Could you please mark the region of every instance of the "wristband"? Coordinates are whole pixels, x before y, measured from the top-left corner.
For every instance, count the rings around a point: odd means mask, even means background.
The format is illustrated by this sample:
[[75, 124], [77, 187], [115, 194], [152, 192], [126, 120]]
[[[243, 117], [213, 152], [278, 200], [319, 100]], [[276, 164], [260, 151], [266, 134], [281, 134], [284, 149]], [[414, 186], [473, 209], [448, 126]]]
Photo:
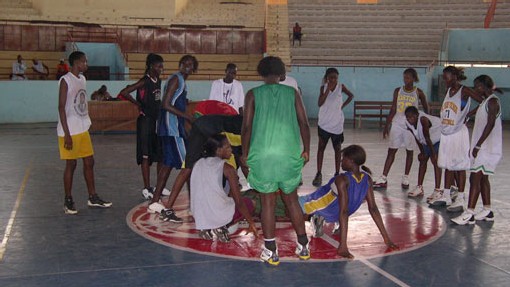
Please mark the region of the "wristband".
[[473, 148], [479, 150], [481, 149], [481, 146], [478, 146], [478, 145]]

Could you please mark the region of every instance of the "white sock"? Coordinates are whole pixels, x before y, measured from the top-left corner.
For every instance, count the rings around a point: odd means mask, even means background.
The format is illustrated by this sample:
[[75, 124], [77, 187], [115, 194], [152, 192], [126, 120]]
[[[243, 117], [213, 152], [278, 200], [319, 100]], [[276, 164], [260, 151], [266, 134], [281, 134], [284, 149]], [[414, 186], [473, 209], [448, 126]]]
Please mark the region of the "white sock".
[[489, 210], [490, 211], [491, 209], [491, 205], [485, 205], [482, 207], [486, 210]]
[[467, 212], [471, 214], [474, 214], [475, 212], [473, 208], [467, 208]]
[[457, 199], [464, 199], [464, 192], [459, 192], [457, 196]]
[[447, 198], [450, 198], [450, 189], [444, 189], [443, 192], [443, 196]]

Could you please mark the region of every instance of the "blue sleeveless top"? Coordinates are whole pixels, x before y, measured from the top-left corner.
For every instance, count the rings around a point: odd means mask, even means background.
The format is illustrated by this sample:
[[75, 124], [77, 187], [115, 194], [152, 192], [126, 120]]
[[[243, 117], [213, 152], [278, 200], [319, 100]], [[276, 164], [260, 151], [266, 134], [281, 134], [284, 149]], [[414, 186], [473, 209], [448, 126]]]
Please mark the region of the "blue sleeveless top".
[[[158, 132], [157, 132], [159, 136], [165, 136], [186, 137], [185, 126], [185, 119], [174, 114], [166, 110], [162, 106], [158, 122]], [[165, 87], [165, 95], [168, 88], [168, 84], [172, 78], [177, 77], [178, 79], [178, 87], [171, 99], [171, 104], [177, 109], [182, 112], [186, 112], [187, 98], [187, 89], [184, 78], [180, 72], [178, 72], [173, 74], [169, 77]]]
[[[338, 192], [334, 183], [336, 177], [333, 177], [324, 185], [319, 188], [313, 193], [300, 197], [299, 202], [305, 214], [317, 214], [323, 216], [327, 222], [338, 222], [340, 211], [338, 200]], [[360, 180], [356, 179], [352, 172], [345, 172], [341, 174], [347, 177], [349, 181], [349, 185], [347, 190], [348, 200], [348, 214], [349, 216], [359, 209], [365, 198], [369, 187], [369, 175], [365, 172], [362, 171]]]

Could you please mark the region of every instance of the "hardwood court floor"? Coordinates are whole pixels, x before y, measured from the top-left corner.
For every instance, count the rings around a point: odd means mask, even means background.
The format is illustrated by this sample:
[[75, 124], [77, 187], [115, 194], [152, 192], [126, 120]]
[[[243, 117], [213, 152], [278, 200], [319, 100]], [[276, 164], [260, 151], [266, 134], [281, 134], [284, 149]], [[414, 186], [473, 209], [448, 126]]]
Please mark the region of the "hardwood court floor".
[[[445, 220], [446, 231], [439, 239], [423, 247], [398, 254], [367, 259], [362, 257], [357, 260], [315, 263], [294, 263], [284, 262], [274, 269], [259, 262], [216, 257], [174, 249], [148, 240], [132, 231], [126, 223], [126, 216], [130, 210], [144, 202], [140, 195], [141, 177], [135, 162], [135, 134], [94, 135], [96, 184], [99, 195], [115, 203], [111, 209], [90, 209], [86, 207], [86, 190], [80, 163], [76, 169], [73, 191], [79, 214], [75, 216], [64, 215], [62, 208], [63, 202], [62, 175], [64, 164], [58, 157], [55, 124], [0, 125], [0, 235], [3, 239], [0, 249], [0, 286], [275, 286], [507, 286], [510, 281], [510, 196], [507, 191], [510, 183], [510, 144], [504, 142], [504, 157], [491, 181], [493, 206], [495, 217], [495, 223], [480, 222], [472, 226], [453, 226], [448, 219], [457, 214], [446, 213], [443, 207], [433, 211]], [[362, 145], [368, 152], [367, 166], [371, 168], [376, 178], [381, 173], [386, 155], [387, 143], [377, 129], [354, 129], [346, 128], [344, 145], [355, 143]], [[389, 185], [386, 191], [376, 192], [376, 198], [392, 203], [404, 202], [400, 210], [405, 210], [406, 202], [430, 210], [423, 200], [407, 199], [406, 194], [400, 187], [405, 151], [399, 151], [389, 175]], [[315, 173], [315, 155], [317, 143], [316, 127], [312, 127], [312, 150], [311, 161], [304, 169], [304, 185], [310, 186]], [[325, 181], [333, 175], [332, 147], [328, 146], [324, 162], [323, 175]], [[426, 194], [430, 192], [434, 185], [430, 166], [425, 183]], [[415, 160], [411, 175], [412, 187], [416, 181], [418, 164]], [[398, 216], [407, 217], [401, 214], [395, 214], [390, 231], [398, 229]], [[504, 138], [509, 139], [510, 129], [505, 125]], [[172, 174], [167, 186], [170, 187], [176, 174]]]

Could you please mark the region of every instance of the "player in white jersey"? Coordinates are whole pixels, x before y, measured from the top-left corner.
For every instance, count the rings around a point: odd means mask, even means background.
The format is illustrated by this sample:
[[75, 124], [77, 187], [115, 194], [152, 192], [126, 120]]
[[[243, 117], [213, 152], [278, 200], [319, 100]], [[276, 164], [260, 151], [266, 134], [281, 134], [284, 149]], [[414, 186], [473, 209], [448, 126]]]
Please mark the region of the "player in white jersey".
[[415, 106], [410, 106], [405, 109], [406, 123], [408, 128], [414, 136], [420, 150], [418, 157], [420, 163], [418, 175], [418, 184], [414, 190], [408, 193], [408, 197], [416, 197], [423, 196], [424, 193], [423, 186], [424, 177], [426, 172], [428, 159], [430, 158], [434, 167], [435, 183], [435, 191], [440, 190], [441, 178], [441, 170], [437, 165], [437, 155], [440, 143], [440, 139], [442, 126], [440, 118], [429, 115], [419, 111]]
[[[493, 92], [503, 93], [501, 90], [496, 88], [492, 79], [486, 75], [481, 75], [474, 80], [475, 88], [477, 93], [482, 96], [483, 100], [476, 111], [476, 115], [471, 142], [471, 161], [470, 192], [467, 210], [461, 215], [451, 220], [459, 225], [474, 224], [476, 220], [494, 221], [494, 215], [491, 210], [490, 195], [490, 188], [489, 175], [493, 174], [502, 156], [502, 138], [501, 107], [499, 99]], [[474, 210], [480, 193], [482, 194], [483, 209], [479, 212], [475, 214]]]
[[392, 107], [386, 121], [386, 125], [383, 132], [383, 139], [389, 135], [389, 147], [384, 167], [383, 174], [374, 183], [374, 188], [387, 188], [387, 176], [394, 161], [397, 150], [402, 147], [406, 147], [406, 159], [405, 172], [402, 178], [402, 188], [409, 189], [409, 180], [408, 176], [412, 165], [413, 155], [413, 150], [415, 145], [413, 136], [406, 128], [405, 109], [409, 106], [413, 106], [418, 107], [418, 103], [420, 102], [425, 112], [429, 111], [426, 97], [422, 90], [413, 85], [419, 80], [416, 70], [412, 68], [408, 68], [403, 73], [404, 87], [399, 87], [394, 90]]
[[[448, 66], [443, 71], [443, 78], [447, 87], [447, 91], [441, 109], [442, 131], [438, 156], [438, 167], [445, 169], [444, 190], [434, 195], [429, 203], [433, 205], [448, 205], [447, 210], [452, 212], [457, 211], [462, 211], [464, 204], [464, 191], [466, 179], [466, 170], [470, 168], [469, 149], [469, 133], [465, 123], [471, 113], [469, 110], [470, 106], [470, 97], [481, 103], [481, 97], [468, 87], [463, 86], [460, 82], [466, 79], [462, 69], [452, 66]], [[450, 194], [455, 174], [459, 192], [453, 204]]]
[[[322, 167], [325, 149], [329, 140], [331, 140], [335, 156], [335, 176], [339, 174], [341, 158], [341, 145], [344, 140], [343, 130], [344, 126], [344, 117], [343, 108], [351, 102], [354, 96], [347, 88], [344, 84], [338, 82], [339, 73], [336, 68], [328, 68], [324, 76], [324, 82], [320, 89], [318, 101], [319, 108], [318, 121], [318, 132], [319, 140], [317, 154], [317, 172], [312, 184], [317, 187], [322, 186]], [[342, 95], [343, 93], [348, 96], [344, 103]]]

